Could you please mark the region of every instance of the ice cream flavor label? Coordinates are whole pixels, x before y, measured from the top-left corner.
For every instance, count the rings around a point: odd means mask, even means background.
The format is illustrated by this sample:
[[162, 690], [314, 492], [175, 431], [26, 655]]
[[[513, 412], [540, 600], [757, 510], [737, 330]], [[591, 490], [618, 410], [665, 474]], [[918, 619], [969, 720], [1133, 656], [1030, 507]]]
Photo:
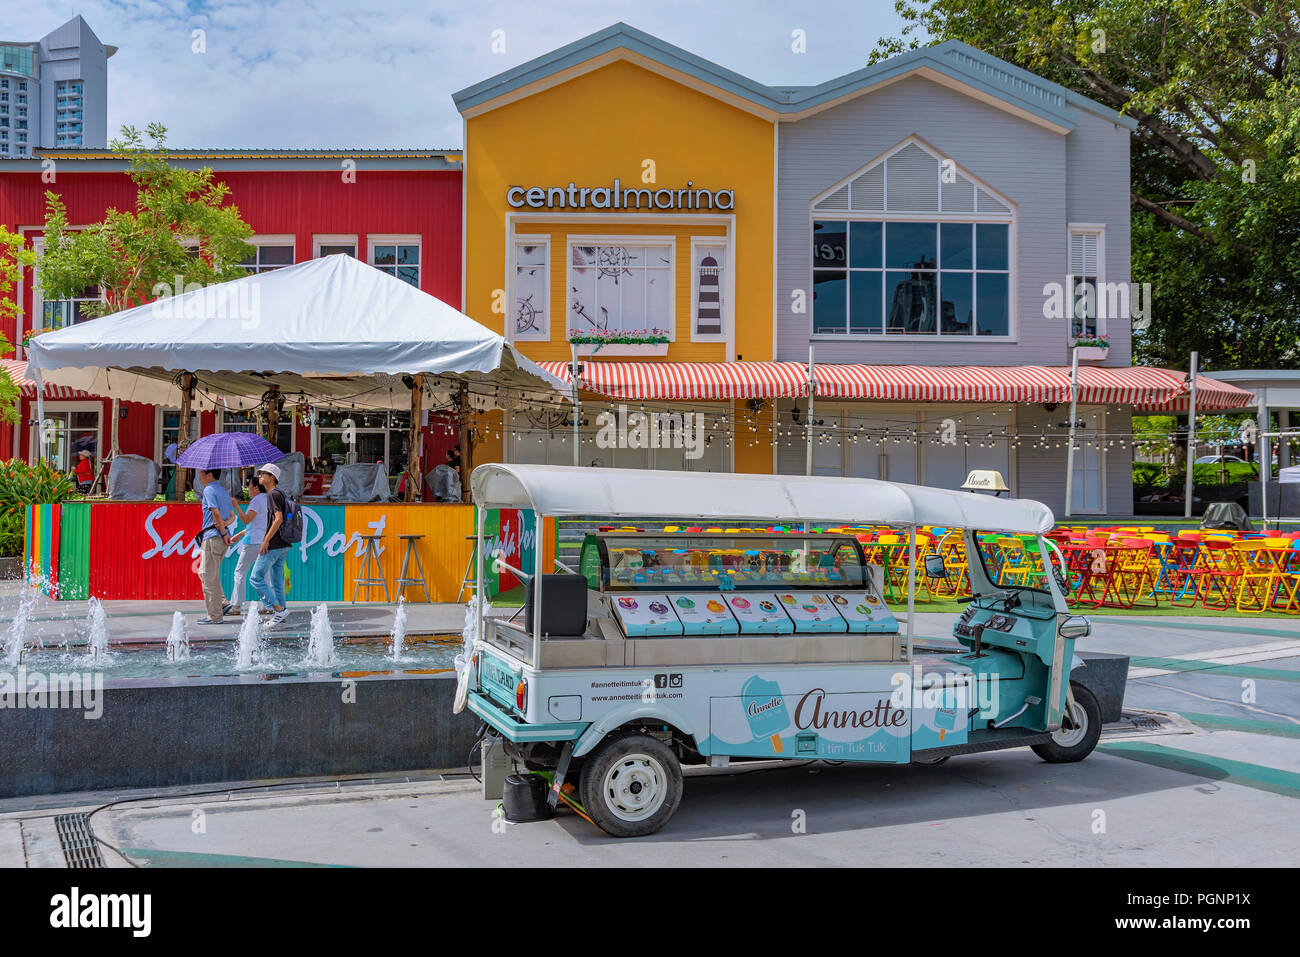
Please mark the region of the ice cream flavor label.
[[684, 596], [681, 596], [676, 599], [677, 606], [683, 609], [691, 609], [696, 607], [696, 603], [692, 600]]

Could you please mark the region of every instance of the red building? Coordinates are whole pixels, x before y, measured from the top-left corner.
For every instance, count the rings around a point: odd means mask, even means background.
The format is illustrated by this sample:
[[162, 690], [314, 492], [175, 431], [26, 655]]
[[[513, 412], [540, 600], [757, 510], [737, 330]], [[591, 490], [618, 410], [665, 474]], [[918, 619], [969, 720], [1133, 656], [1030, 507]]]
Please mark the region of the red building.
[[[453, 306], [461, 308], [461, 154], [457, 151], [401, 150], [176, 150], [170, 151], [173, 164], [209, 168], [230, 187], [230, 200], [256, 233], [249, 243], [258, 251], [248, 268], [263, 271], [342, 251], [388, 271]], [[46, 190], [60, 194], [72, 227], [100, 221], [109, 208], [129, 209], [134, 203], [134, 186], [125, 174], [126, 163], [106, 151], [38, 150], [34, 159], [0, 160], [0, 224], [26, 237], [40, 254]], [[357, 427], [344, 435], [340, 417], [324, 412], [312, 426], [282, 422], [279, 445], [309, 458], [385, 462], [391, 474], [405, 468], [407, 422], [402, 413], [364, 413], [353, 417]], [[82, 447], [94, 452], [97, 467], [111, 446], [111, 401], [47, 385], [45, 458], [66, 471]], [[59, 328], [81, 320], [82, 299], [51, 301], [43, 297], [33, 270], [27, 270], [16, 296], [22, 314], [1, 330], [17, 350], [3, 361], [17, 382], [25, 371], [23, 339], [32, 330]], [[123, 402], [117, 425], [119, 450], [159, 460], [178, 431], [179, 410]], [[30, 427], [35, 416], [35, 391], [30, 382], [24, 386], [19, 427], [0, 423], [0, 458], [35, 459]], [[248, 415], [206, 413], [193, 417], [190, 437], [222, 430], [257, 427]], [[457, 441], [441, 428], [426, 435], [425, 464], [442, 462], [442, 448]]]

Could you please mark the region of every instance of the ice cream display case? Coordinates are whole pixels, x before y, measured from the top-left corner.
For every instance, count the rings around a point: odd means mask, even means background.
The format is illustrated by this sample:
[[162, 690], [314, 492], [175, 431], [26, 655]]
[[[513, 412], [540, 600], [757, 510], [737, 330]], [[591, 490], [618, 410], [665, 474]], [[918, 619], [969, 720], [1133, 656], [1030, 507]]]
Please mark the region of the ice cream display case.
[[610, 613], [625, 638], [719, 635], [776, 636], [824, 634], [894, 634], [899, 623], [881, 600], [881, 570], [867, 563], [859, 542], [849, 535], [805, 533], [687, 533], [613, 532], [587, 535], [580, 554], [579, 571], [592, 590], [608, 597]]

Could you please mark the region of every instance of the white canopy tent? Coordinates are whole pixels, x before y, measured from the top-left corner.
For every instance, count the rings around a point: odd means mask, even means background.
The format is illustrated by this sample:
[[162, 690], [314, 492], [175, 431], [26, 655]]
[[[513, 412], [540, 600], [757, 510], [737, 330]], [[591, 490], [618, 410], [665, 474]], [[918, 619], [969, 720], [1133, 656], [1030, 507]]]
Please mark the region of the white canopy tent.
[[[342, 253], [187, 292], [36, 337], [30, 342], [27, 371], [36, 384], [50, 382], [117, 399], [176, 406], [181, 394], [176, 375], [183, 370], [197, 377], [196, 407], [242, 409], [255, 406], [273, 383], [283, 394], [302, 392], [327, 403], [332, 397], [365, 408], [407, 408], [410, 400], [401, 376], [427, 374], [477, 384], [478, 407], [511, 407], [529, 394], [568, 397], [569, 386], [517, 352], [505, 339], [437, 298]], [[453, 392], [453, 382], [425, 382], [433, 397]]]
[[49, 382], [112, 398], [189, 409], [242, 411], [258, 406], [272, 389], [282, 395], [299, 393], [314, 403], [363, 409], [411, 409], [413, 434], [426, 398], [445, 404], [454, 398], [462, 415], [472, 409], [511, 409], [536, 399], [569, 398], [568, 385], [520, 354], [501, 336], [431, 295], [352, 257], [339, 254], [190, 291], [32, 338], [26, 369], [36, 387], [38, 419], [44, 421], [43, 383]]

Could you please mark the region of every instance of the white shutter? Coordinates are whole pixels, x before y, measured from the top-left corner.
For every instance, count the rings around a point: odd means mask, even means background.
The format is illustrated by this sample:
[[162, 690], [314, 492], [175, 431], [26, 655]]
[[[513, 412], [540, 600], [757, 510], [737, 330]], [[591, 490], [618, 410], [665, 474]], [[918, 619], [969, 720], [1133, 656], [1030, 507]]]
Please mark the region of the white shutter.
[[1069, 274], [1074, 277], [1098, 277], [1098, 234], [1088, 232], [1072, 232], [1070, 236], [1069, 251]]
[[880, 212], [884, 210], [884, 163], [874, 166], [855, 179], [851, 185], [851, 203], [853, 211], [870, 212]]
[[988, 213], [1009, 214], [1010, 210], [1007, 206], [982, 189], [978, 189], [977, 211], [981, 213]]
[[822, 211], [847, 211], [849, 208], [849, 187], [847, 184], [815, 205], [815, 209]]
[[886, 162], [887, 193], [886, 197], [887, 209], [891, 211], [920, 212], [938, 212], [939, 163], [937, 159], [914, 144], [909, 144], [888, 158]]
[[941, 182], [941, 192], [942, 212], [954, 212], [971, 213], [975, 212], [975, 188], [973, 182], [964, 176], [957, 174], [954, 183]]

